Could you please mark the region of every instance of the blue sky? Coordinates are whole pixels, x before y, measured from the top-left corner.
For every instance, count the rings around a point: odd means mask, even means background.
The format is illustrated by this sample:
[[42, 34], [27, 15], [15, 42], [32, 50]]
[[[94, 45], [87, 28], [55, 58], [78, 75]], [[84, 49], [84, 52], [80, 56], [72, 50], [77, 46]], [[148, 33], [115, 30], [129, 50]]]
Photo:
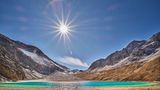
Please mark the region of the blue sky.
[[[115, 51], [124, 48], [130, 41], [134, 40], [138, 40], [147, 39], [153, 34], [160, 31], [160, 0], [0, 0], [0, 33], [1, 33], [15, 40], [21, 41], [25, 43], [37, 46], [39, 48], [46, 54], [55, 61], [69, 67], [69, 68], [73, 69], [77, 68], [81, 69], [85, 69], [94, 61], [100, 58], [103, 58]], [[48, 27], [54, 25], [52, 21], [56, 22], [56, 15], [60, 16], [63, 8], [63, 14], [65, 18], [70, 13], [69, 21], [73, 20], [72, 24], [77, 26], [71, 29], [75, 32], [71, 32], [70, 42], [66, 40], [66, 43], [58, 37], [55, 37], [56, 35], [54, 28]]]

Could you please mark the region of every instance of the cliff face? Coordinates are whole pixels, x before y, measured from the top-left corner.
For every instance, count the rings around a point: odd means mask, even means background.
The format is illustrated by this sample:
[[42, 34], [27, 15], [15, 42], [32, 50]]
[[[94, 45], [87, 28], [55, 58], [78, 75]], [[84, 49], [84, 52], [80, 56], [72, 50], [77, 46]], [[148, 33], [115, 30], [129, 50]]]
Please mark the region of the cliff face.
[[160, 32], [155, 34], [148, 40], [137, 41], [133, 41], [127, 45], [127, 47], [119, 51], [117, 51], [108, 56], [107, 58], [98, 60], [92, 63], [88, 70], [85, 72], [77, 74], [74, 75], [77, 76], [77, 77], [89, 80], [98, 80], [125, 81], [160, 81]]
[[48, 75], [56, 71], [68, 71], [68, 68], [65, 67], [55, 62], [45, 55], [41, 50], [34, 46], [28, 45], [21, 42], [12, 40], [5, 36], [1, 34], [0, 35], [0, 81], [7, 80], [15, 80], [32, 79], [42, 78], [43, 76]]

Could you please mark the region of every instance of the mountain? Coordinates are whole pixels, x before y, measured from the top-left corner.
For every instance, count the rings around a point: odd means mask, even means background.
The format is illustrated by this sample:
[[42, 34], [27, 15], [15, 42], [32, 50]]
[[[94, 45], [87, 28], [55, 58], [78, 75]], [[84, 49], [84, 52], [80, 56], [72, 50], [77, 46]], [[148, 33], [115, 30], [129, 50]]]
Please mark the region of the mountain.
[[83, 70], [75, 69], [73, 69], [73, 71], [72, 69], [70, 73], [76, 73], [85, 72]]
[[84, 80], [92, 80], [113, 81], [160, 81], [160, 55], [159, 57], [155, 57], [145, 62], [144, 61], [142, 62], [135, 62], [127, 65], [123, 65], [123, 66], [110, 69], [98, 71], [99, 72], [86, 72], [75, 74], [75, 76], [80, 78]]
[[45, 80], [52, 81], [76, 81], [83, 80], [75, 76], [71, 73], [66, 72], [62, 72], [56, 71], [58, 72], [55, 72], [51, 74], [44, 78]]
[[66, 67], [59, 64], [55, 62], [46, 55], [38, 48], [34, 46], [25, 44], [19, 41], [15, 41], [1, 34], [0, 35], [0, 81], [12, 80], [12, 81], [28, 79], [34, 79], [41, 78], [52, 73], [56, 71], [67, 72], [69, 69]]
[[93, 62], [87, 71], [76, 75], [78, 77], [89, 80], [103, 80], [122, 81], [136, 81], [140, 80], [147, 81], [160, 81], [160, 32], [157, 33], [152, 36], [152, 37], [147, 40], [136, 41], [136, 40], [133, 41], [127, 45], [128, 46], [119, 51], [114, 52], [104, 59], [100, 59]]
[[107, 58], [103, 59], [100, 59], [92, 63], [90, 67], [89, 66], [89, 70], [94, 70], [100, 68], [115, 66], [120, 63], [127, 64], [133, 62], [138, 61], [142, 59], [146, 58], [146, 57], [156, 53], [158, 48], [160, 47], [160, 32], [152, 36], [149, 40], [145, 40], [137, 41], [135, 40], [128, 44], [127, 47], [122, 49], [122, 50], [114, 52], [115, 53], [110, 54]]

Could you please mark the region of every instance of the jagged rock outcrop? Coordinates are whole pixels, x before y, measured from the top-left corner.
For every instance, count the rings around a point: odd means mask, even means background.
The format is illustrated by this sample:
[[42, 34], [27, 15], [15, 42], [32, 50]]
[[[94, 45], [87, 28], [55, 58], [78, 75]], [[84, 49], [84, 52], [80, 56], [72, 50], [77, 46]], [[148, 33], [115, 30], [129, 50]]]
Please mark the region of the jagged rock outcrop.
[[62, 71], [60, 72], [67, 71], [69, 69], [55, 62], [45, 55], [41, 50], [34, 46], [25, 44], [21, 42], [12, 40], [5, 36], [1, 34], [0, 35], [0, 81], [10, 80], [15, 81], [17, 80], [32, 79], [42, 78], [43, 76], [48, 75], [56, 71]]

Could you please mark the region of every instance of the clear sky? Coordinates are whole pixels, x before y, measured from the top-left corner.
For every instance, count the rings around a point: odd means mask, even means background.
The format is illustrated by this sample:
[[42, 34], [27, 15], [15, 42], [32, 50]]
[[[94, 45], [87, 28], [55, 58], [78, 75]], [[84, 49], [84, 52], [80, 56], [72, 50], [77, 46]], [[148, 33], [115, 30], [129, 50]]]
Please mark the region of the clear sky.
[[[160, 31], [160, 0], [0, 0], [0, 33], [1, 33], [15, 40], [21, 41], [25, 43], [37, 46], [39, 48], [47, 55], [55, 61], [64, 65], [72, 69], [78, 68], [79, 69], [85, 69], [94, 61], [100, 58], [103, 58], [115, 51], [124, 48], [130, 41], [134, 40], [138, 40], [147, 39], [153, 34]], [[69, 25], [75, 27], [71, 28], [72, 31], [69, 36], [70, 40], [66, 39], [64, 44], [64, 40], [58, 36], [56, 37], [57, 33], [54, 32], [56, 28], [52, 28], [56, 25], [52, 22], [58, 22], [56, 17], [61, 17], [62, 13], [66, 19], [69, 15], [68, 22], [74, 21]]]

